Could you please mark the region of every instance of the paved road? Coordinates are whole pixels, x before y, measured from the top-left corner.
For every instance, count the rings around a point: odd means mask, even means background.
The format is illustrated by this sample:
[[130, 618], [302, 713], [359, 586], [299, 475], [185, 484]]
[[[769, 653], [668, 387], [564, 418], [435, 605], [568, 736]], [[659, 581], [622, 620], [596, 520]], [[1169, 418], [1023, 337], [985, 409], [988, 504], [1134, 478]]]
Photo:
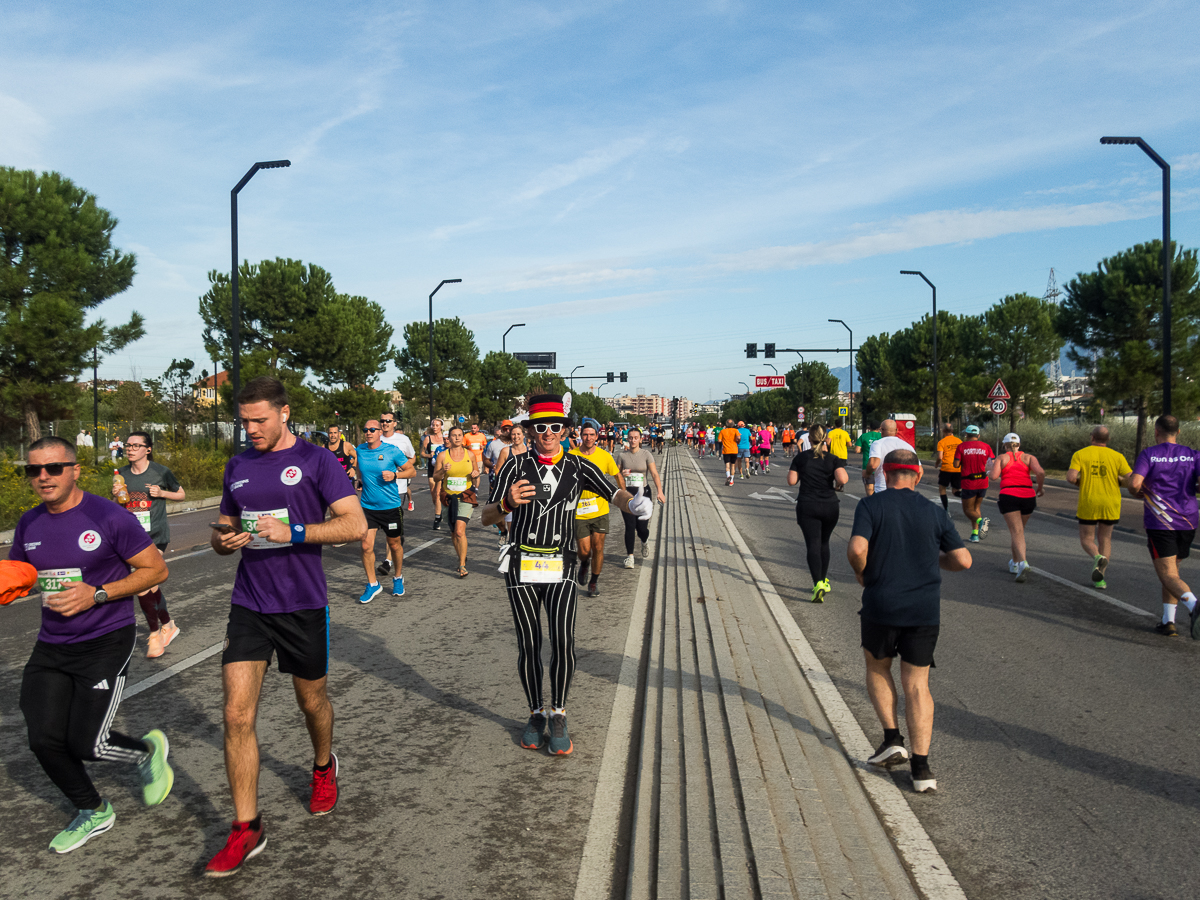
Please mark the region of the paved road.
[[[515, 639], [509, 609], [495, 565], [495, 534], [472, 523], [468, 578], [459, 580], [447, 532], [430, 532], [427, 496], [417, 495], [417, 512], [409, 516], [408, 548], [440, 536], [405, 564], [407, 596], [356, 603], [364, 579], [355, 545], [325, 551], [333, 622], [330, 690], [336, 711], [335, 746], [342, 762], [342, 797], [333, 815], [313, 819], [305, 809], [312, 752], [287, 679], [269, 672], [259, 722], [263, 756], [261, 797], [270, 846], [233, 880], [237, 896], [490, 897], [558, 899], [573, 896], [639, 572], [606, 567], [600, 599], [583, 601], [578, 620], [578, 669], [569, 707], [576, 752], [564, 759], [519, 749], [518, 740], [527, 712], [516, 674]], [[27, 599], [0, 610], [0, 792], [9, 829], [0, 869], [4, 896], [129, 898], [209, 896], [216, 886], [198, 875], [227, 834], [232, 813], [223, 769], [219, 654], [124, 701], [116, 726], [136, 735], [160, 725], [170, 736], [177, 781], [169, 801], [152, 811], [141, 807], [135, 773], [117, 765], [95, 764], [92, 774], [119, 814], [115, 831], [62, 858], [48, 853], [45, 846], [72, 815], [27, 749], [18, 700], [21, 671], [36, 634], [40, 607]], [[188, 549], [206, 539], [213, 510], [173, 517], [171, 577], [165, 589], [183, 633], [160, 661], [135, 656], [129, 683], [137, 683], [222, 642], [235, 560]]]
[[[913, 808], [971, 898], [1193, 898], [1200, 878], [1200, 861], [1192, 851], [1200, 812], [1200, 786], [1195, 749], [1200, 727], [1200, 706], [1195, 702], [1200, 646], [1185, 637], [1164, 639], [1151, 630], [1162, 606], [1143, 537], [1117, 534], [1106, 595], [1089, 588], [1090, 562], [1079, 547], [1075, 522], [1050, 515], [1034, 515], [1029, 528], [1030, 563], [1067, 581], [1068, 585], [1034, 574], [1021, 586], [1008, 573], [1009, 537], [993, 502], [987, 503], [994, 527], [986, 541], [971, 547], [975, 562], [971, 572], [946, 575], [943, 590], [943, 624], [932, 687], [937, 707], [932, 763], [941, 791], [935, 796], [909, 794]], [[853, 467], [832, 549], [832, 593], [823, 606], [807, 602], [811, 587], [792, 501], [779, 495], [786, 487], [786, 465], [778, 464], [769, 475], [723, 486], [721, 463], [705, 460], [702, 468], [872, 741], [881, 734], [864, 691], [857, 614], [860, 593], [845, 555], [854, 508], [863, 487]], [[1107, 595], [1147, 613], [1141, 616], [1105, 602]], [[1200, 583], [1198, 564], [1184, 562], [1184, 575]], [[959, 505], [950, 506], [961, 533], [968, 532]], [[901, 770], [895, 780], [908, 789], [908, 774]], [[771, 490], [779, 499], [752, 499]], [[936, 486], [922, 491], [935, 498]]]

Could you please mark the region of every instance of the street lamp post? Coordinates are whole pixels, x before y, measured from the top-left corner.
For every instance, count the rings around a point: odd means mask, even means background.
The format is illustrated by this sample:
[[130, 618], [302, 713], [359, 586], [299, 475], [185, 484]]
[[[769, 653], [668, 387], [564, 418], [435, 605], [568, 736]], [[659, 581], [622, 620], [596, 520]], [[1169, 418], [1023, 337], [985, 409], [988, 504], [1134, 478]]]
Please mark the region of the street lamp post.
[[570, 374], [568, 377], [570, 381], [572, 394], [574, 393], [574, 384], [573, 386], [574, 373], [580, 368], [584, 367], [582, 364], [572, 369]]
[[804, 407], [804, 398], [805, 370], [806, 363], [802, 353], [797, 352], [797, 354], [800, 358], [801, 362], [800, 377], [800, 389], [799, 393], [800, 401], [800, 405]]
[[443, 279], [429, 296], [429, 333], [430, 342], [429, 365], [429, 389], [430, 427], [434, 418], [434, 330], [432, 310], [433, 297], [444, 284], [451, 283], [461, 283], [462, 279]]
[[751, 393], [749, 385], [747, 383], [738, 381], [740, 382], [737, 383], [741, 383], [746, 389], [746, 396], [749, 397], [750, 393]]
[[1171, 269], [1172, 257], [1170, 235], [1170, 165], [1160, 156], [1140, 137], [1121, 137], [1107, 136], [1100, 139], [1100, 144], [1138, 145], [1162, 170], [1163, 294], [1162, 308], [1163, 352], [1163, 399], [1162, 414], [1171, 415], [1171, 384], [1172, 380], [1171, 357]]
[[94, 452], [93, 466], [98, 466], [98, 448], [95, 443], [98, 437], [98, 350], [95, 346], [93, 349], [93, 412], [94, 420], [93, 425], [92, 440]]
[[504, 333], [502, 337], [502, 353], [506, 353], [506, 338], [508, 333], [512, 330], [517, 327], [525, 327], [525, 323], [519, 323], [510, 326]]
[[763, 364], [766, 366], [771, 368], [777, 377], [778, 373], [777, 369], [773, 364], [765, 363]]
[[933, 402], [934, 422], [934, 434], [935, 440], [940, 432], [941, 424], [938, 390], [938, 372], [937, 325], [936, 288], [922, 272], [913, 270], [901, 270], [900, 275], [916, 275], [920, 277], [931, 287], [933, 300], [932, 337]]
[[[234, 404], [240, 391], [240, 346], [241, 330], [240, 326], [238, 227], [238, 195], [240, 191], [259, 170], [286, 167], [290, 167], [290, 160], [275, 160], [255, 163], [231, 191], [231, 248], [232, 252], [231, 283], [232, 296], [231, 311], [231, 370]], [[239, 423], [235, 428], [235, 451], [241, 449], [240, 430], [240, 421], [235, 414], [235, 421]]]
[[849, 326], [842, 320], [838, 319], [829, 319], [828, 322], [836, 322], [841, 324], [845, 327], [849, 333], [850, 345], [849, 349], [850, 357], [850, 372], [849, 411], [848, 423], [851, 429], [853, 428], [854, 381], [853, 377], [854, 351], [853, 333]]

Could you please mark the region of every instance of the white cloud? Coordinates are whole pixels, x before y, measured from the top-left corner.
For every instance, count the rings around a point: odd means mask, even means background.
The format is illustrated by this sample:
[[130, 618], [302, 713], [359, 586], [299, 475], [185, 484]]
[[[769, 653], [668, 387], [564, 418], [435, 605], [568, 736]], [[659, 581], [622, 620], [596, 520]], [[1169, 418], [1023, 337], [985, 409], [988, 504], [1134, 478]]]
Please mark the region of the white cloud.
[[531, 320], [540, 320], [598, 315], [610, 317], [615, 313], [625, 310], [641, 310], [673, 301], [678, 295], [677, 291], [665, 290], [608, 297], [579, 299], [529, 307], [511, 308], [476, 314], [462, 314], [462, 318], [473, 327], [511, 322], [513, 318], [527, 318]]
[[558, 288], [578, 288], [614, 282], [653, 277], [658, 270], [651, 268], [630, 268], [606, 265], [595, 262], [571, 263], [534, 269], [503, 278], [484, 279], [480, 281], [481, 293], [508, 292], [535, 289]]
[[44, 118], [30, 106], [14, 97], [0, 94], [0, 121], [5, 125], [0, 130], [0, 158], [8, 165], [19, 167], [36, 167], [40, 161], [40, 143], [47, 130], [47, 124]]
[[644, 138], [628, 138], [594, 151], [571, 162], [551, 167], [534, 177], [516, 197], [517, 201], [527, 201], [535, 199], [546, 193], [566, 187], [582, 179], [601, 173], [634, 154], [643, 148], [646, 142]]

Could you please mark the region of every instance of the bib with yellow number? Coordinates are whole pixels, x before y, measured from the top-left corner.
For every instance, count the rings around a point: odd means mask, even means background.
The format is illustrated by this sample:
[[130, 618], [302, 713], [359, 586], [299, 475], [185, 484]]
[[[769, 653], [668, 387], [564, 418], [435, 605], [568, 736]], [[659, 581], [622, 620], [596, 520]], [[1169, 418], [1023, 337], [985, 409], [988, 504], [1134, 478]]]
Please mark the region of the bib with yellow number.
[[262, 516], [271, 516], [290, 527], [289, 511], [285, 508], [258, 512], [243, 510], [241, 514], [242, 531], [254, 534], [254, 538], [246, 549], [269, 550], [280, 550], [289, 547], [291, 543], [273, 543], [258, 535], [258, 518]]
[[522, 554], [520, 559], [519, 582], [524, 583], [559, 583], [563, 581], [564, 563], [562, 554], [542, 554], [534, 555]]
[[594, 497], [588, 498], [581, 498], [577, 507], [577, 517], [584, 518], [598, 515], [599, 511], [599, 507], [598, 498]]

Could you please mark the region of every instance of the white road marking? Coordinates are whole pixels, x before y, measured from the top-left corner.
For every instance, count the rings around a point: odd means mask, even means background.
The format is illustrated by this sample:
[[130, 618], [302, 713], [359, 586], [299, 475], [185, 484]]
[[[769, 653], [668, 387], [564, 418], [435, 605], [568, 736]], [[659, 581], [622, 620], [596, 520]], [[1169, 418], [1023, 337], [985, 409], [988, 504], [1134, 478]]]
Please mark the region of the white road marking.
[[1091, 589], [1050, 572], [1030, 565], [1029, 571], [1062, 585], [1072, 588], [1084, 594], [1090, 598], [1108, 603], [1134, 615], [1154, 618], [1156, 614], [1134, 606], [1107, 595], [1093, 588]]
[[213, 552], [211, 547], [200, 550], [194, 551], [188, 553], [177, 555], [170, 555], [166, 558], [168, 562], [173, 562], [177, 560], [188, 558], [211, 552]]
[[763, 569], [740, 534], [708, 480], [701, 471], [701, 479], [730, 535], [747, 566], [830, 723], [906, 866], [925, 900], [966, 900], [966, 895], [903, 795], [891, 778], [868, 766], [866, 760], [874, 750], [861, 727]]
[[[167, 680], [172, 677], [181, 673], [208, 659], [223, 649], [225, 639], [190, 657], [128, 687], [123, 692], [123, 697], [128, 698], [136, 695]], [[405, 551], [406, 558], [442, 540], [442, 538], [435, 538], [421, 544], [410, 550]], [[209, 551], [199, 551], [191, 555]]]

